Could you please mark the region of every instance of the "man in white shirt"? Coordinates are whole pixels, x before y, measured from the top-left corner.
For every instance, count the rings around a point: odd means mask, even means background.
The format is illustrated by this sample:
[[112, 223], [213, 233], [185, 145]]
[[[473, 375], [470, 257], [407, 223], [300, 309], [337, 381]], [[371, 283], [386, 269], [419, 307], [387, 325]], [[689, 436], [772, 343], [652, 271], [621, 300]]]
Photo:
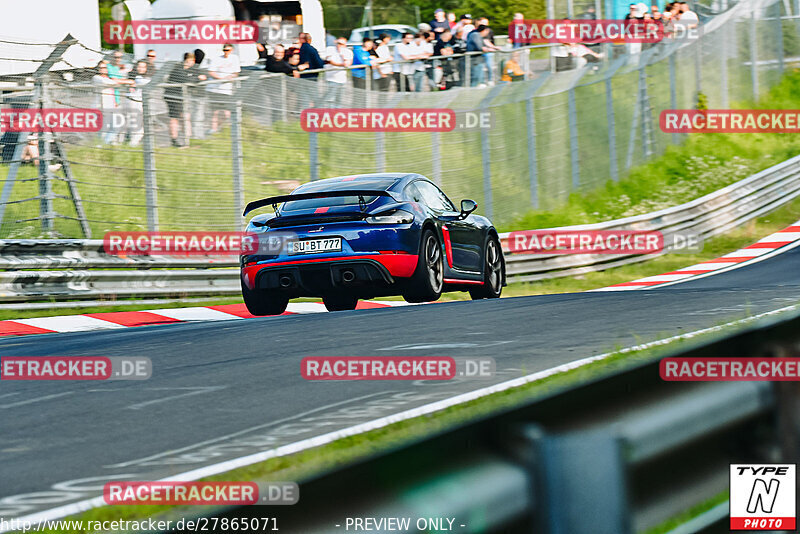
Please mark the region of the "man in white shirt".
[[386, 64], [392, 62], [392, 52], [388, 45], [391, 39], [387, 33], [381, 33], [376, 41], [376, 53], [378, 57], [377, 64], [379, 65], [377, 70], [380, 77], [376, 79], [377, 86], [379, 91], [389, 91], [390, 83], [392, 77], [393, 71], [392, 65]]
[[[230, 106], [233, 94], [234, 82], [226, 81], [207, 85], [207, 90], [210, 94], [212, 112], [211, 133], [218, 131], [220, 115], [224, 116], [225, 120], [230, 119]], [[221, 80], [231, 80], [237, 78], [241, 70], [241, 64], [238, 56], [232, 53], [233, 45], [227, 42], [223, 47], [223, 55], [211, 59], [208, 69], [210, 78]]]
[[331, 106], [341, 101], [343, 89], [347, 82], [348, 74], [346, 67], [352, 66], [353, 62], [353, 51], [348, 48], [346, 39], [342, 37], [336, 38], [336, 45], [327, 47], [325, 51], [326, 67], [327, 94], [325, 99], [326, 105]]
[[425, 63], [421, 60], [427, 56], [425, 56], [424, 37], [422, 33], [417, 33], [409, 47], [411, 53], [417, 61], [413, 61], [413, 75], [414, 91], [421, 93], [425, 75]]
[[408, 32], [403, 34], [401, 42], [394, 46], [394, 62], [406, 61], [402, 63], [395, 63], [393, 66], [393, 72], [398, 91], [411, 91], [410, 82], [410, 77], [415, 71], [414, 65], [410, 60], [416, 59], [412, 45], [413, 34]]

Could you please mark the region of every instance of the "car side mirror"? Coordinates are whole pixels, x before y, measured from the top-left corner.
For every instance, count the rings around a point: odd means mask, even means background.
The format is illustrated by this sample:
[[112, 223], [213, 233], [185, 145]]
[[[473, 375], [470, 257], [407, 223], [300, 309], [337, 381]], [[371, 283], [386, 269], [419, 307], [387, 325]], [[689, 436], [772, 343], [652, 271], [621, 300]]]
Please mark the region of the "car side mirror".
[[477, 209], [477, 203], [473, 200], [469, 199], [465, 199], [461, 201], [461, 209], [460, 218], [465, 218], [471, 213]]

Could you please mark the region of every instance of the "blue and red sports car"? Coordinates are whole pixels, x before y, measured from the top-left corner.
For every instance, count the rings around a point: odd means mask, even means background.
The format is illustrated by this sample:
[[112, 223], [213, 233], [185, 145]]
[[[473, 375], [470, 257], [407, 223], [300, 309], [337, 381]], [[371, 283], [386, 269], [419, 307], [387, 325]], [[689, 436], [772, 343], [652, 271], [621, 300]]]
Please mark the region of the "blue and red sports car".
[[279, 246], [266, 250], [260, 247], [241, 256], [241, 283], [244, 302], [253, 315], [274, 315], [284, 312], [290, 299], [300, 297], [321, 297], [328, 311], [355, 309], [358, 299], [401, 294], [407, 302], [436, 301], [444, 291], [468, 291], [473, 299], [498, 298], [505, 283], [505, 265], [498, 233], [487, 218], [474, 214], [478, 204], [471, 200], [462, 200], [458, 209], [436, 185], [420, 174], [380, 173], [339, 177], [306, 183], [287, 195], [272, 197], [248, 203], [244, 215], [264, 206], [272, 206], [275, 214], [258, 214], [248, 223], [247, 232], [256, 235], [259, 242], [278, 241]]

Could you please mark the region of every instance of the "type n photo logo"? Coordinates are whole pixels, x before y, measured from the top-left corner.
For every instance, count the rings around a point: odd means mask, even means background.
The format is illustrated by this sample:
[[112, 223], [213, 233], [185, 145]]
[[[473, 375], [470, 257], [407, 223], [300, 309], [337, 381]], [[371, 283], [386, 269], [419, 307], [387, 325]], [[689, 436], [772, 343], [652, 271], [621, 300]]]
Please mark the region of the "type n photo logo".
[[773, 530], [777, 531], [796, 530], [796, 464], [730, 464], [730, 530], [755, 530], [762, 531]]

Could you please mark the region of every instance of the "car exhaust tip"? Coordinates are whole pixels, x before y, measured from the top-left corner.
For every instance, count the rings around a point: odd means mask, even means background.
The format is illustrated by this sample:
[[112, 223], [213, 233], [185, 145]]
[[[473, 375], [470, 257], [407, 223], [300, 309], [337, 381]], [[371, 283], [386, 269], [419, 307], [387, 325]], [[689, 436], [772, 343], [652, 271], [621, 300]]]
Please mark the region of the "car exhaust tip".
[[353, 271], [348, 269], [349, 270], [343, 270], [341, 274], [343, 282], [351, 282], [356, 279], [355, 278], [355, 274]]
[[282, 288], [287, 288], [291, 286], [293, 282], [293, 278], [289, 275], [282, 275], [279, 279], [279, 283]]

